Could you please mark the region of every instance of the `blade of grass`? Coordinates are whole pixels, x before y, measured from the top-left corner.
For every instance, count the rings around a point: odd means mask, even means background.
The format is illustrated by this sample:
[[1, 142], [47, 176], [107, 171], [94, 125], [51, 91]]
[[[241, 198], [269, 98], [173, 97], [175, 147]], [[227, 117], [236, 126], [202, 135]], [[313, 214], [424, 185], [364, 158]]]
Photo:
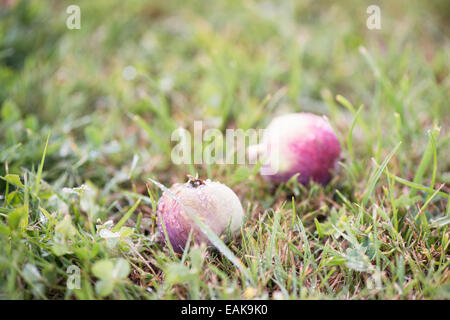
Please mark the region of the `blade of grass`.
[[157, 209], [157, 205], [155, 200], [154, 199], [153, 195], [147, 185], [147, 191], [151, 199], [153, 211], [157, 213], [159, 221], [161, 222], [161, 226], [163, 230], [164, 237], [167, 245], [169, 247], [169, 251], [172, 257], [172, 258], [176, 259], [176, 255], [173, 249], [173, 247], [170, 241], [170, 239], [167, 232], [164, 221], [161, 216]]
[[210, 228], [199, 219], [198, 219], [194, 213], [186, 207], [183, 204], [170, 190], [160, 183], [150, 178], [147, 179], [165, 192], [175, 200], [189, 215], [197, 225], [208, 238], [214, 246], [238, 268], [249, 281], [254, 282], [245, 266], [242, 263], [225, 244]]
[[36, 180], [35, 185], [35, 193], [37, 196], [37, 194], [39, 190], [40, 182], [44, 164], [48, 145], [50, 136], [50, 132], [47, 137], [46, 143], [44, 149], [41, 161]]
[[[407, 186], [411, 188], [415, 188], [419, 190], [430, 192], [432, 193], [436, 191], [436, 190], [420, 184], [418, 184], [397, 176], [391, 173], [388, 173], [391, 178], [398, 182]], [[445, 198], [446, 198], [450, 196], [450, 194], [440, 191], [436, 194]]]
[[[420, 184], [422, 181], [425, 172], [428, 166], [432, 156], [434, 152], [433, 151], [433, 136], [434, 134], [439, 132], [439, 128], [434, 128], [433, 130], [429, 132], [429, 140], [426, 148], [423, 154], [415, 175], [413, 181], [413, 183]], [[412, 197], [416, 194], [416, 189], [411, 189], [409, 196]]]
[[[430, 137], [431, 145], [432, 145], [433, 163], [432, 176], [430, 185], [430, 189], [433, 189], [435, 184], [437, 168], [437, 150], [435, 140], [435, 133], [430, 131], [429, 133]], [[427, 200], [431, 197], [431, 193], [428, 194]], [[439, 132], [438, 130], [437, 134]]]
[[157, 144], [159, 148], [163, 151], [164, 151], [170, 158], [171, 152], [170, 148], [166, 141], [163, 141], [160, 137], [149, 125], [146, 121], [139, 116], [137, 115], [133, 115], [132, 113], [131, 117], [139, 126], [139, 127], [145, 131], [151, 140], [153, 142]]
[[401, 145], [401, 142], [399, 142], [385, 159], [381, 165], [377, 170], [372, 178], [369, 182], [367, 191], [365, 194], [363, 198], [362, 205], [364, 207], [366, 206], [371, 195], [382, 173], [386, 167], [388, 163], [393, 156]]
[[[338, 94], [335, 99], [342, 105], [350, 111], [352, 115], [356, 117], [357, 111], [351, 102], [347, 99], [341, 95]], [[370, 137], [370, 131], [368, 126], [364, 120], [360, 117], [358, 117], [357, 121], [367, 137]]]
[[113, 232], [117, 232], [127, 220], [128, 220], [131, 215], [136, 209], [140, 203], [141, 202], [141, 198], [139, 198], [136, 202], [125, 214], [119, 221], [112, 230]]

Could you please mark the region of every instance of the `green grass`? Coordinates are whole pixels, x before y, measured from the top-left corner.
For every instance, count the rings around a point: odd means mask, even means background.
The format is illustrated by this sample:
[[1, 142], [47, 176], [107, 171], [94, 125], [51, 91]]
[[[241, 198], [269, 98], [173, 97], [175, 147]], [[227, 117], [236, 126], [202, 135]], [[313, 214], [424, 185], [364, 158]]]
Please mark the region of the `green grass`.
[[[447, 1], [379, 1], [382, 17], [382, 30], [366, 29], [366, 9], [370, 2], [294, 1], [195, 1], [97, 1], [77, 1], [82, 11], [81, 30], [67, 30], [65, 8], [74, 1], [18, 1], [12, 8], [0, 7], [0, 299], [252, 299], [450, 299], [449, 243], [450, 185], [449, 5]], [[274, 115], [303, 111], [327, 115], [343, 146], [339, 172], [328, 186], [300, 186], [293, 180], [277, 187], [266, 183], [250, 165], [174, 165], [170, 159], [172, 131], [179, 126], [192, 130], [195, 119], [216, 128], [264, 128]], [[162, 191], [149, 178], [166, 186], [185, 181], [187, 173], [230, 185], [241, 199], [247, 217], [240, 235], [227, 244], [215, 237], [216, 250], [191, 245], [181, 256], [162, 244], [153, 208]], [[80, 289], [67, 288], [70, 265], [80, 269]], [[126, 81], [121, 71], [130, 64], [137, 69], [136, 79]]]

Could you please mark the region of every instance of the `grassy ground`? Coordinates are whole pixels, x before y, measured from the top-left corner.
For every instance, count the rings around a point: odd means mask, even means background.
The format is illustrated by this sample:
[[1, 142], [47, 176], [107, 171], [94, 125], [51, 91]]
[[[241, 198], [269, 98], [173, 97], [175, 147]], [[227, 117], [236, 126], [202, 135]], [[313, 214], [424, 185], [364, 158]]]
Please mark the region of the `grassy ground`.
[[[185, 1], [96, 1], [76, 1], [81, 8], [81, 30], [66, 29], [66, 7], [75, 1], [18, 1], [10, 8], [0, 1], [0, 216], [0, 299], [90, 299], [106, 297], [120, 299], [231, 299], [242, 298], [285, 299], [450, 299], [449, 238], [450, 204], [449, 9], [448, 1], [377, 1], [381, 9], [382, 30], [368, 30], [366, 25], [368, 1], [345, 1]], [[340, 171], [328, 186], [301, 186], [292, 181], [279, 187], [266, 184], [250, 166], [226, 165], [175, 166], [170, 159], [170, 135], [178, 125], [192, 130], [193, 120], [202, 120], [212, 128], [264, 128], [274, 115], [298, 110], [326, 114], [335, 128], [343, 147]], [[228, 245], [231, 255], [222, 247], [213, 251], [197, 246], [182, 255], [174, 255], [159, 242], [152, 203], [162, 192], [146, 179], [152, 178], [168, 186], [198, 172], [200, 177], [214, 179], [231, 186], [241, 199], [247, 217], [240, 236]], [[135, 80], [125, 80], [121, 73], [128, 64], [138, 69]], [[68, 289], [66, 281], [80, 270], [80, 289]], [[120, 238], [104, 239], [109, 229], [120, 232]]]

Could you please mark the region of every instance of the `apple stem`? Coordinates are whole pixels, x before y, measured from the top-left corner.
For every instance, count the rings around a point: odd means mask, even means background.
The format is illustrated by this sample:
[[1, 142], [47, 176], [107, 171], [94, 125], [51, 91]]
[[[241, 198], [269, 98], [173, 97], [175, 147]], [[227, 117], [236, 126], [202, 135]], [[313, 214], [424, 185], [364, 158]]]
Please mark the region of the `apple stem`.
[[191, 186], [195, 188], [200, 186], [201, 185], [205, 185], [205, 183], [202, 179], [198, 178], [198, 173], [195, 178], [192, 176], [188, 174], [187, 176], [188, 178], [188, 182]]

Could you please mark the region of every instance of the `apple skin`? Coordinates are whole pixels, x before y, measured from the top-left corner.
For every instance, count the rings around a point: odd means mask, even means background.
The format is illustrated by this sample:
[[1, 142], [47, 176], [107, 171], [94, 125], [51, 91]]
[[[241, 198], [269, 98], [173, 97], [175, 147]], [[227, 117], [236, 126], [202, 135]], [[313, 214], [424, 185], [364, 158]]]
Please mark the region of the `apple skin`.
[[292, 113], [280, 116], [273, 119], [263, 134], [262, 143], [249, 151], [249, 156], [251, 160], [257, 154], [266, 160], [260, 168], [260, 172], [264, 179], [277, 184], [288, 181], [294, 175], [299, 173], [298, 181], [306, 186], [312, 180], [325, 186], [332, 178], [332, 171], [337, 172], [338, 166], [338, 162], [341, 151], [341, 146], [331, 126], [325, 118], [311, 113]]
[[187, 210], [198, 218], [204, 223], [218, 236], [224, 233], [229, 227], [232, 234], [238, 233], [243, 222], [244, 212], [240, 200], [234, 192], [227, 186], [218, 182], [206, 181], [197, 179], [183, 184], [176, 183], [169, 189], [172, 195], [164, 192], [158, 202], [157, 209], [158, 217], [157, 224], [162, 237], [166, 242], [161, 222], [162, 218], [171, 244], [175, 252], [181, 253], [184, 249], [191, 230], [193, 230], [193, 239], [196, 244], [204, 243], [211, 244], [207, 237], [200, 229], [186, 211]]

